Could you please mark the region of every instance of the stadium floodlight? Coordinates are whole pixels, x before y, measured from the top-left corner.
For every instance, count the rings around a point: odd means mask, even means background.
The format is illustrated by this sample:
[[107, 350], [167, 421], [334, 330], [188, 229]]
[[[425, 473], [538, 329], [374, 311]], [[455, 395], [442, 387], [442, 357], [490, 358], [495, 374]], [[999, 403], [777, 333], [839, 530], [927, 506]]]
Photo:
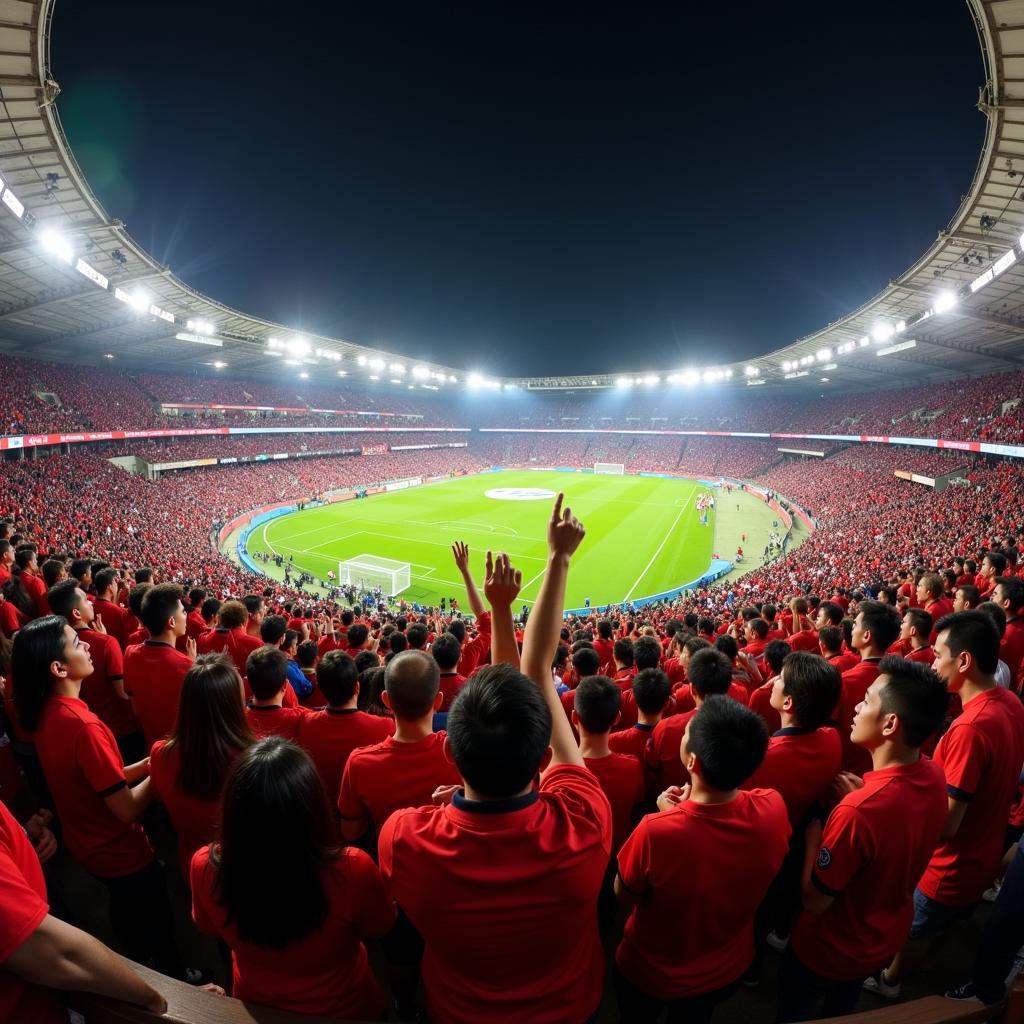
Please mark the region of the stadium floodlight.
[[299, 336], [295, 336], [287, 341], [286, 350], [292, 355], [298, 357], [304, 357], [309, 355], [311, 351], [311, 346], [307, 340]]
[[[1011, 249], [993, 264], [992, 268], [994, 276], [998, 276], [1015, 263], [1017, 259], [1015, 251]], [[1022, 248], [1024, 248], [1024, 242], [1021, 242]]]
[[972, 293], [975, 293], [992, 281], [995, 275], [993, 266], [983, 273], [972, 280], [969, 286]]
[[392, 362], [388, 367], [389, 371], [398, 375], [403, 375], [406, 370], [405, 366], [401, 363], [397, 362]]
[[283, 360], [285, 365], [293, 366], [297, 366], [301, 365], [301, 361], [296, 359], [291, 358], [287, 358]]
[[700, 374], [698, 370], [694, 368], [689, 368], [682, 373], [682, 383], [687, 386], [694, 386], [699, 382]]
[[876, 351], [876, 355], [880, 357], [890, 355], [916, 347], [917, 343], [913, 338]]
[[23, 218], [25, 211], [24, 204], [20, 201], [9, 187], [4, 188], [1, 198], [3, 202], [19, 219]]
[[399, 378], [390, 378], [390, 383], [394, 384], [399, 385], [403, 383], [403, 380]]
[[275, 337], [271, 337], [267, 339], [267, 348], [271, 350], [278, 350], [281, 348], [281, 344], [279, 340]]
[[345, 370], [340, 369], [337, 371], [337, 375], [342, 377], [347, 376], [347, 371]]
[[942, 314], [952, 309], [957, 305], [959, 300], [957, 295], [951, 289], [940, 293], [936, 298], [933, 304], [933, 309], [936, 314]]
[[825, 377], [820, 378], [820, 383], [828, 383], [830, 379], [831, 378]]
[[657, 384], [660, 382], [660, 378], [654, 374], [648, 374], [643, 379], [643, 383], [648, 386], [652, 386]]
[[592, 379], [591, 382], [591, 386], [597, 386], [597, 381], [596, 379]]
[[220, 360], [215, 360], [212, 365], [217, 369], [222, 369], [229, 365], [225, 362]]
[[823, 372], [825, 371], [829, 371], [837, 369], [838, 364], [834, 362], [827, 364], [821, 368]]
[[73, 249], [70, 242], [60, 233], [51, 229], [44, 229], [40, 235], [40, 244], [45, 251], [57, 257], [70, 265], [74, 257]]
[[906, 322], [903, 320], [899, 320], [895, 326], [895, 333], [899, 334], [904, 332], [906, 329]]
[[382, 370], [385, 366], [385, 362], [382, 358], [376, 357], [371, 359], [370, 359], [368, 364], [371, 369], [378, 370]]
[[874, 326], [872, 330], [872, 337], [876, 343], [882, 343], [890, 340], [895, 332], [892, 326], [886, 323], [879, 323]]
[[733, 372], [731, 368], [727, 368], [724, 372], [724, 377], [727, 379], [731, 379], [733, 375]]
[[632, 378], [627, 376], [618, 376], [615, 381], [616, 386], [620, 388], [627, 388], [632, 386], [633, 382]]
[[747, 386], [752, 386], [763, 385], [767, 383], [767, 380], [764, 378], [758, 378], [756, 379], [751, 379], [746, 381]]
[[75, 263], [75, 269], [81, 274], [102, 288], [107, 289], [109, 286], [109, 281], [107, 277], [96, 270], [83, 259], [78, 258]]
[[414, 377], [421, 380], [430, 377], [430, 372], [428, 368], [421, 365], [413, 367], [412, 373]]
[[210, 321], [201, 320], [188, 320], [186, 324], [186, 328], [194, 333], [208, 336], [212, 336], [215, 332], [215, 327]]
[[116, 287], [115, 292], [115, 298], [127, 304], [140, 313], [148, 312], [150, 305], [151, 299], [148, 293], [140, 289], [138, 289], [130, 293]]
[[870, 339], [868, 336], [864, 336], [859, 339], [858, 343], [859, 347], [866, 347], [870, 345]]
[[302, 379], [309, 379], [309, 373], [305, 371], [303, 371], [299, 373], [299, 377]]
[[713, 369], [708, 369], [703, 372], [702, 377], [704, 383], [711, 383], [716, 382], [721, 379], [721, 372]]
[[451, 383], [458, 383], [458, 377], [453, 374], [448, 376], [448, 381]]
[[801, 371], [792, 372], [785, 375], [784, 379], [794, 379], [809, 376], [809, 370], [799, 370]]
[[827, 347], [821, 349], [816, 353], [816, 357], [819, 362], [825, 362], [832, 358], [832, 350]]
[[111, 360], [115, 358], [114, 357], [113, 353], [105, 353], [103, 358]]
[[744, 373], [746, 377], [754, 377], [759, 376], [760, 370], [757, 366], [749, 365], [744, 368]]
[[368, 378], [370, 380], [375, 381], [379, 381], [380, 379], [379, 375], [375, 374], [370, 374]]
[[467, 381], [468, 388], [480, 388], [483, 384], [483, 379], [482, 375], [476, 372], [468, 374]]
[[360, 354], [357, 358], [357, 364], [360, 366], [367, 366], [367, 358], [364, 354]]

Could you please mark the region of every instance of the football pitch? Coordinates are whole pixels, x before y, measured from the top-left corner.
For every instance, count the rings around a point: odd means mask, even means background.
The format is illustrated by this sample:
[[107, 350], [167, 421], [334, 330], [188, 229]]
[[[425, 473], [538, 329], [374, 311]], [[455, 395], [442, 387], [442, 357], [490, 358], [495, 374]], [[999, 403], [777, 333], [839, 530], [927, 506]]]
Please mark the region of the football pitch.
[[593, 607], [650, 597], [698, 579], [709, 567], [715, 542], [715, 511], [710, 509], [708, 525], [701, 525], [696, 499], [710, 489], [695, 480], [524, 471], [479, 474], [299, 511], [257, 526], [247, 541], [247, 549], [292, 557], [295, 565], [322, 580], [343, 560], [369, 554], [410, 563], [411, 587], [400, 596], [429, 606], [454, 597], [465, 610], [465, 590], [449, 549], [459, 539], [470, 545], [472, 574], [483, 589], [485, 551], [506, 551], [523, 576], [520, 602], [530, 604], [538, 595], [546, 560], [546, 526], [555, 494], [563, 489], [566, 503], [585, 524], [588, 533], [572, 564], [565, 607], [582, 607], [588, 597]]

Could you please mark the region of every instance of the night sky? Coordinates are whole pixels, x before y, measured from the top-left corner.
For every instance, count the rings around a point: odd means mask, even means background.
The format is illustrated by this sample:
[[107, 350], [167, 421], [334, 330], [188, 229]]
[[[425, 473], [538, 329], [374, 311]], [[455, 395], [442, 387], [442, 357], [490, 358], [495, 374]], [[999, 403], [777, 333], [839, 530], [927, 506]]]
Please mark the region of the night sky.
[[63, 88], [57, 105], [73, 150], [109, 215], [123, 219], [132, 236], [187, 283], [233, 307], [304, 329], [481, 371], [505, 375], [662, 369], [746, 358], [788, 343], [852, 310], [910, 265], [936, 237], [970, 187], [985, 126], [975, 106], [983, 74], [976, 34], [964, 0], [858, 0], [857, 4], [521, 3], [272, 3], [230, 0], [58, 1], [53, 23], [52, 73]]

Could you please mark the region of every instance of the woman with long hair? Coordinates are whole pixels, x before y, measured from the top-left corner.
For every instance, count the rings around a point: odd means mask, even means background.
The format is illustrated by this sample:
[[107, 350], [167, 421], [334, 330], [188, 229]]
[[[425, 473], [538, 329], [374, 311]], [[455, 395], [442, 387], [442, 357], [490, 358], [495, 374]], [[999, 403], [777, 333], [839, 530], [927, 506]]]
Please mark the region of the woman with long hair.
[[20, 724], [31, 736], [62, 827], [63, 842], [71, 855], [109, 891], [111, 923], [125, 954], [140, 963], [152, 960], [158, 971], [181, 978], [185, 972], [174, 944], [172, 915], [163, 873], [139, 821], [151, 799], [147, 760], [125, 766], [112, 731], [90, 710], [80, 696], [82, 681], [94, 671], [87, 641], [60, 616], [50, 615], [30, 621], [15, 635], [11, 662], [14, 702]]
[[193, 919], [200, 930], [224, 941], [232, 950], [234, 997], [296, 1012], [342, 1018], [382, 1019], [387, 1001], [369, 966], [364, 937], [383, 936], [395, 921], [395, 908], [377, 868], [367, 854], [354, 848], [338, 848], [327, 796], [313, 762], [301, 748], [275, 735], [251, 744], [233, 763], [224, 792], [219, 842], [201, 848], [192, 859]]
[[156, 798], [164, 804], [177, 833], [180, 870], [187, 881], [192, 856], [198, 848], [216, 839], [220, 820], [222, 791], [230, 769], [235, 760], [254, 740], [245, 715], [243, 682], [231, 659], [225, 653], [199, 656], [185, 676], [180, 693], [176, 726], [168, 738], [154, 743], [150, 755], [150, 779]]

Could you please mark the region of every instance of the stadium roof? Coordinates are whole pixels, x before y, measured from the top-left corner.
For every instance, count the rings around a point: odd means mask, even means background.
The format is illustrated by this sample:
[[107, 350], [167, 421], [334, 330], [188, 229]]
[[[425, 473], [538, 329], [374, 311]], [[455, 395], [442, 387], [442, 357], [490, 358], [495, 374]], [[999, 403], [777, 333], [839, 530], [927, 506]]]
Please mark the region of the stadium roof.
[[[101, 362], [107, 352], [130, 364], [172, 372], [206, 371], [220, 361], [236, 374], [280, 374], [284, 362], [330, 365], [360, 381], [369, 378], [413, 380], [410, 359], [341, 340], [293, 330], [232, 309], [191, 289], [132, 240], [121, 222], [109, 216], [90, 189], [70, 149], [57, 113], [58, 83], [50, 76], [49, 43], [54, 0], [0, 0], [0, 251], [0, 351], [64, 361]], [[1024, 0], [966, 0], [977, 27], [986, 80], [977, 105], [986, 118], [986, 135], [973, 181], [958, 210], [927, 252], [880, 293], [841, 320], [776, 351], [741, 364], [622, 368], [624, 373], [509, 380], [528, 389], [594, 388], [655, 381], [803, 388], [826, 377], [833, 387], [851, 390], [933, 382], [1024, 366], [1024, 245]], [[471, 383], [461, 369], [431, 364], [416, 369], [418, 382]]]

